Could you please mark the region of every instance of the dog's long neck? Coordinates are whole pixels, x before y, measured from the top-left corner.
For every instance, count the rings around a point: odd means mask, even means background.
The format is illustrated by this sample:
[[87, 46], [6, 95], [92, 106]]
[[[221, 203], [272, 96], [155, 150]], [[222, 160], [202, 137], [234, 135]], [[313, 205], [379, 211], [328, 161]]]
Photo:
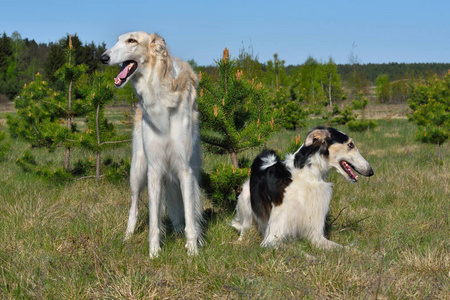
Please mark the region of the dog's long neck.
[[286, 158], [285, 162], [284, 162], [292, 174], [300, 173], [304, 174], [305, 180], [313, 181], [318, 182], [326, 182], [326, 181], [330, 167], [326, 159], [324, 159], [320, 153], [316, 153], [309, 157], [306, 164], [301, 168], [296, 168], [294, 165], [295, 154], [289, 154]]
[[131, 79], [131, 82], [136, 93], [142, 100], [142, 101], [151, 102], [156, 100], [161, 92], [168, 88], [169, 88], [167, 80], [168, 82], [169, 77], [174, 77], [176, 76], [171, 56], [166, 56], [168, 57], [162, 58], [152, 57]]
[[[292, 176], [292, 183], [287, 187], [286, 192], [289, 196], [284, 198], [295, 204], [293, 207], [300, 201], [302, 209], [302, 215], [300, 219], [304, 227], [301, 226], [295, 234], [304, 237], [308, 237], [315, 242], [315, 238], [323, 236], [323, 228], [327, 214], [329, 210], [329, 206], [332, 196], [332, 183], [326, 181], [327, 174], [329, 169], [326, 158], [322, 157], [319, 152], [310, 156], [301, 168], [295, 167], [290, 169]], [[294, 166], [293, 162], [289, 165]]]
[[166, 58], [160, 59], [155, 57], [143, 67], [133, 77], [131, 82], [136, 94], [137, 94], [141, 105], [143, 109], [143, 116], [146, 121], [161, 132], [166, 132], [169, 128], [169, 108], [175, 106], [174, 102], [178, 101], [176, 100], [173, 94], [172, 89], [173, 76], [176, 76], [171, 56], [167, 56]]

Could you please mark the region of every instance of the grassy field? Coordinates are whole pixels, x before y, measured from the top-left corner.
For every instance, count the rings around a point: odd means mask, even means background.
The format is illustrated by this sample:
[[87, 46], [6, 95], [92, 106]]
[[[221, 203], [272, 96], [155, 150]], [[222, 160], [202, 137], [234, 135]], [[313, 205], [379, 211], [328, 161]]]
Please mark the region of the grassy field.
[[[47, 299], [138, 299], [142, 298], [173, 299], [287, 299], [448, 299], [450, 294], [450, 228], [449, 224], [450, 198], [450, 143], [443, 144], [443, 165], [436, 164], [437, 150], [435, 146], [420, 144], [413, 140], [415, 126], [403, 119], [388, 116], [380, 120], [377, 130], [365, 133], [351, 133], [344, 127], [337, 127], [353, 137], [361, 152], [372, 165], [376, 175], [370, 178], [361, 178], [357, 184], [350, 184], [334, 171], [328, 177], [335, 185], [329, 218], [329, 238], [338, 243], [351, 246], [343, 250], [327, 252], [316, 249], [306, 241], [292, 241], [277, 249], [260, 249], [261, 237], [253, 230], [242, 243], [237, 242], [238, 235], [229, 225], [233, 214], [210, 209], [206, 210], [205, 244], [197, 257], [187, 257], [184, 248], [184, 238], [167, 232], [160, 257], [153, 260], [148, 259], [148, 215], [145, 197], [140, 201], [141, 211], [137, 232], [129, 242], [123, 242], [130, 200], [130, 192], [126, 180], [118, 184], [105, 181], [83, 180], [61, 185], [52, 183], [22, 172], [14, 161], [27, 146], [24, 142], [10, 140], [12, 148], [6, 160], [0, 163], [0, 299], [28, 298]], [[274, 137], [268, 145], [282, 150], [294, 136], [295, 132], [284, 132]], [[317, 124], [318, 119], [299, 132], [303, 138], [310, 127]], [[128, 147], [117, 151], [114, 155], [129, 155], [130, 151]], [[205, 166], [211, 165], [210, 156], [205, 155]], [[49, 154], [41, 152], [41, 159], [47, 159]]]

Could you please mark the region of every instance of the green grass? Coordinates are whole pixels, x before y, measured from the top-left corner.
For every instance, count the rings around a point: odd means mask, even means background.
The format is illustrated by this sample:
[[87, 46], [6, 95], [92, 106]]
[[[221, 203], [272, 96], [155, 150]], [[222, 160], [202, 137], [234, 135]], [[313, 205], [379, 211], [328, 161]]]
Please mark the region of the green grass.
[[[443, 145], [443, 165], [436, 164], [436, 146], [420, 144], [413, 140], [415, 126], [405, 120], [379, 120], [379, 127], [374, 131], [363, 133], [351, 133], [344, 127], [338, 127], [353, 137], [361, 152], [373, 166], [376, 175], [370, 178], [361, 178], [357, 184], [350, 184], [334, 171], [328, 178], [335, 183], [329, 219], [334, 221], [329, 231], [329, 239], [344, 245], [352, 245], [349, 249], [329, 252], [316, 249], [306, 241], [292, 241], [277, 249], [260, 249], [261, 238], [253, 229], [242, 243], [237, 242], [238, 235], [229, 225], [233, 215], [215, 210], [208, 210], [205, 237], [206, 242], [197, 257], [187, 257], [184, 247], [184, 238], [168, 232], [163, 240], [162, 252], [159, 258], [152, 260], [148, 259], [148, 213], [144, 194], [140, 203], [141, 213], [136, 233], [130, 241], [123, 242], [129, 208], [130, 194], [127, 180], [118, 184], [105, 181], [85, 180], [56, 185], [21, 171], [14, 162], [27, 145], [21, 141], [10, 140], [12, 148], [6, 161], [0, 163], [0, 299], [28, 298], [49, 299], [135, 299], [139, 298], [180, 299], [241, 298], [261, 299], [305, 298], [376, 299], [448, 299], [450, 267], [449, 223], [450, 197], [450, 143]], [[296, 133], [284, 131], [272, 139], [267, 146], [284, 150]], [[112, 155], [130, 155], [129, 146], [115, 151]], [[212, 156], [204, 154], [205, 166], [213, 166]], [[304, 138], [309, 128], [317, 124], [318, 119], [299, 132]], [[39, 155], [40, 159], [47, 160], [50, 154], [43, 151]], [[256, 151], [245, 154], [251, 157]]]

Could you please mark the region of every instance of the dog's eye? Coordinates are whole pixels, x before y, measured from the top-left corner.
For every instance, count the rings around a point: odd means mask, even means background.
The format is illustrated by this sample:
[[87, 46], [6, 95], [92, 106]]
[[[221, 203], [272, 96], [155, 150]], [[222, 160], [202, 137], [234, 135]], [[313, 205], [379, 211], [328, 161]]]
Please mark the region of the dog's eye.
[[350, 142], [348, 145], [349, 148], [352, 149], [354, 148], [354, 146], [353, 142]]
[[133, 39], [134, 38], [130, 38], [126, 41], [129, 43], [138, 43], [137, 40]]

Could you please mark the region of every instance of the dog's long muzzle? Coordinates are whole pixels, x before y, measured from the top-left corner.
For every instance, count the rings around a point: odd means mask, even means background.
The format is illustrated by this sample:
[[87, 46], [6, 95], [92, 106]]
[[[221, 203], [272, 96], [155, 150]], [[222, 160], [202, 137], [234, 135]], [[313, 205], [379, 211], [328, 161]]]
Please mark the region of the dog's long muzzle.
[[364, 169], [355, 168], [355, 172], [356, 170], [360, 175], [364, 176], [369, 177], [374, 175], [374, 172], [371, 166], [368, 164], [366, 168]]

